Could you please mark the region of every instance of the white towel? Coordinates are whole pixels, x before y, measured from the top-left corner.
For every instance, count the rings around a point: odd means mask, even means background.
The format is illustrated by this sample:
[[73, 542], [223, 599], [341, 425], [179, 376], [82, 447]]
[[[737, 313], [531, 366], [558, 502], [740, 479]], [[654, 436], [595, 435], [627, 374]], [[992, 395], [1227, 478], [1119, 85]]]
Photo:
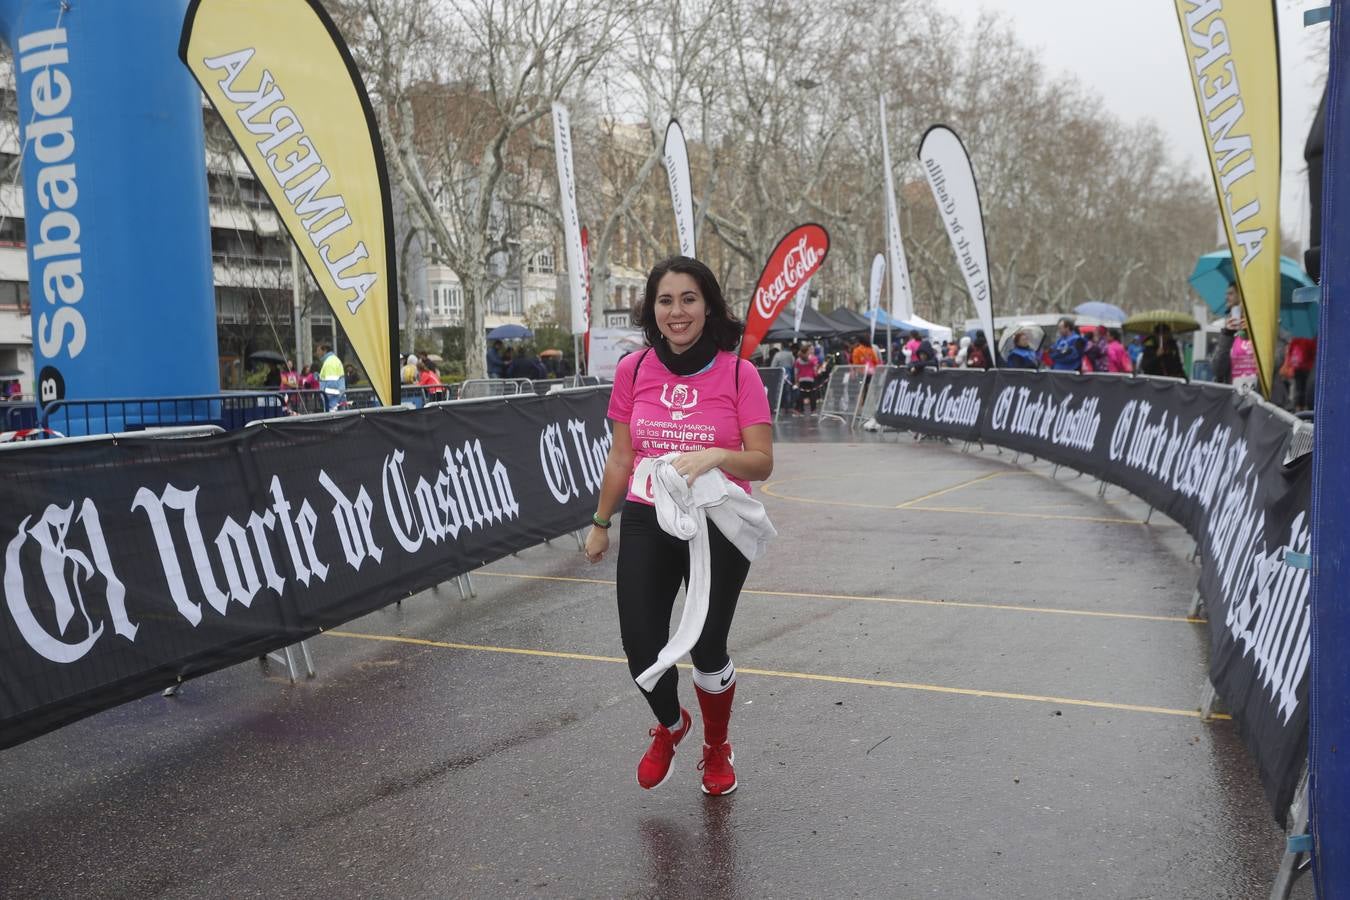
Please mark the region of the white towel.
[[652, 494], [659, 524], [667, 533], [690, 542], [690, 568], [682, 617], [675, 633], [658, 655], [656, 662], [637, 677], [636, 682], [645, 690], [651, 690], [664, 672], [690, 651], [701, 635], [708, 611], [710, 584], [710, 557], [707, 526], [709, 519], [745, 557], [752, 562], [761, 556], [776, 533], [763, 506], [741, 487], [728, 479], [720, 469], [714, 469], [697, 478], [691, 487], [670, 463], [678, 454], [668, 454], [655, 461], [651, 469]]

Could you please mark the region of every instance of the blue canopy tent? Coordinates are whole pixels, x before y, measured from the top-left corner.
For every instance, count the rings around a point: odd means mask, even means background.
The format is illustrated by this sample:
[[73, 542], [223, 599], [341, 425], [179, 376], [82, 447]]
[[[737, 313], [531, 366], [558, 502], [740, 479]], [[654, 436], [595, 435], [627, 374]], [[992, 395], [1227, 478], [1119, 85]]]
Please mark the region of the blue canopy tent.
[[892, 317], [884, 310], [879, 309], [874, 311], [870, 310], [861, 315], [870, 321], [874, 317], [876, 318], [878, 331], [883, 331], [888, 325], [892, 330], [906, 332], [917, 331], [924, 337], [928, 337], [929, 329], [925, 326], [908, 322]]

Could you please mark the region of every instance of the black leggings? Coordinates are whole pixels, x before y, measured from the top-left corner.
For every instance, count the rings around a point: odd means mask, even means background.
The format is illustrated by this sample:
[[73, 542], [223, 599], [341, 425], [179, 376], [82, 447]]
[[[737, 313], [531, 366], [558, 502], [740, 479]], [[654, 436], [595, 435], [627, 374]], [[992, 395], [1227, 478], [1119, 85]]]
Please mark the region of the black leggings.
[[[689, 571], [689, 543], [661, 530], [654, 506], [628, 501], [622, 511], [617, 568], [617, 594], [622, 644], [634, 679], [653, 664], [669, 639], [670, 621], [675, 598]], [[696, 669], [711, 673], [719, 672], [728, 662], [727, 639], [740, 591], [748, 574], [750, 562], [709, 521], [710, 579], [709, 610], [702, 634], [690, 653]], [[673, 667], [661, 677], [651, 692], [642, 691], [659, 722], [668, 725], [679, 722], [678, 671]]]

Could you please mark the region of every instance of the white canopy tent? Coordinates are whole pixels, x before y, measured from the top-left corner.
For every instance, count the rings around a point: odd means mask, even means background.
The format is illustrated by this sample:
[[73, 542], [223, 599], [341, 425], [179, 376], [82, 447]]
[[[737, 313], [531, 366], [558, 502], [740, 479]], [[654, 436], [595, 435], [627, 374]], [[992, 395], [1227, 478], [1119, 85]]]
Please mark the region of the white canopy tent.
[[910, 316], [908, 321], [922, 329], [926, 329], [930, 340], [940, 343], [944, 341], [951, 341], [954, 333], [952, 328], [933, 323], [915, 314]]

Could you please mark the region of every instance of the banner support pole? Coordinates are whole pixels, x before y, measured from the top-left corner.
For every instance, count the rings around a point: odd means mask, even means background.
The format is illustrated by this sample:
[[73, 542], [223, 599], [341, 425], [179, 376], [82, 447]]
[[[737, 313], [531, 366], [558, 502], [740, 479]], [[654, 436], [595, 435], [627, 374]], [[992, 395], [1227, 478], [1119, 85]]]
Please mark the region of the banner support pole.
[[292, 286], [293, 325], [296, 355], [295, 360], [295, 366], [304, 368], [303, 335], [301, 324], [302, 292], [299, 253], [293, 238], [290, 242], [290, 251]]

